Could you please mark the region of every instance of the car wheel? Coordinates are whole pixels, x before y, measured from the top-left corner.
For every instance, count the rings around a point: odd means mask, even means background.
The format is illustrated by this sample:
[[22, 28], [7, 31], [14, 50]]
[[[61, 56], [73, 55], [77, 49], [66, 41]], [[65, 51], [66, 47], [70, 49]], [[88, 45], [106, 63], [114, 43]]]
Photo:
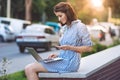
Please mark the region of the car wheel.
[[0, 42], [4, 42], [4, 40], [2, 36], [0, 36]]
[[25, 47], [21, 46], [19, 46], [19, 50], [22, 54], [24, 51]]
[[51, 42], [49, 42], [47, 47], [45, 49], [46, 51], [50, 51], [51, 49]]

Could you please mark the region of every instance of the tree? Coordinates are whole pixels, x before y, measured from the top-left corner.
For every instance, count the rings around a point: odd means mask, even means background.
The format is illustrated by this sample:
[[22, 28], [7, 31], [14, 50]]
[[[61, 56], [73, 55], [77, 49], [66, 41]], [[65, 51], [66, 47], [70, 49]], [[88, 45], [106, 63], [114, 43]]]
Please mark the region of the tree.
[[120, 19], [120, 14], [119, 16], [120, 12], [120, 0], [104, 0], [104, 5], [106, 8], [111, 7], [112, 11], [113, 16], [112, 14], [112, 16], [118, 18], [119, 17]]
[[[41, 17], [44, 16], [46, 16], [46, 19], [49, 20], [56, 21], [57, 19], [54, 14], [53, 11], [53, 6], [59, 2], [62, 1], [67, 1], [65, 0], [18, 0], [20, 1], [15, 0], [11, 0], [11, 17], [14, 18], [23, 19], [30, 20], [36, 22], [42, 21], [44, 22], [45, 17]], [[7, 0], [0, 0], [0, 16], [4, 16], [5, 18], [6, 14], [6, 8]]]
[[31, 14], [32, 4], [32, 0], [25, 0], [25, 10], [26, 8], [25, 13], [25, 18], [26, 20], [31, 21]]
[[58, 21], [58, 20], [53, 11], [53, 7], [58, 3], [62, 1], [67, 1], [65, 0], [46, 0], [46, 3], [47, 5], [45, 9], [45, 12], [47, 16], [47, 20], [50, 21]]
[[[32, 12], [33, 20], [38, 22], [39, 21], [43, 22], [43, 23], [47, 20], [56, 21], [57, 19], [54, 14], [53, 11], [53, 6], [59, 2], [62, 1], [67, 1], [65, 0], [33, 0], [33, 5]], [[43, 17], [44, 16], [46, 17]]]
[[0, 0], [0, 16], [6, 17], [4, 16], [6, 16], [6, 11], [7, 7], [6, 9], [7, 3], [7, 1], [5, 0]]
[[[46, 19], [45, 20], [46, 15], [45, 10], [46, 6], [49, 6], [46, 4], [46, 0], [33, 0], [33, 1], [32, 5], [33, 3], [32, 11], [32, 15], [33, 21], [38, 21], [36, 22], [41, 21], [44, 23], [44, 22]], [[42, 17], [43, 16], [45, 17]]]
[[92, 4], [90, 4], [90, 0], [68, 0], [66, 1], [70, 2], [75, 9], [76, 13], [77, 11], [78, 18], [82, 20], [83, 23], [87, 24], [91, 23], [91, 22], [93, 18], [97, 18], [99, 22], [100, 21], [106, 21], [107, 19], [107, 15], [106, 17], [107, 14], [105, 10], [104, 12], [104, 9], [99, 10], [101, 9], [96, 9], [95, 6], [94, 8]]
[[[88, 24], [91, 22], [92, 18], [94, 18], [94, 15], [92, 14], [93, 12], [92, 12], [92, 9], [89, 7], [89, 5], [88, 5], [89, 3], [88, 3], [88, 0], [68, 0], [68, 2], [70, 2], [74, 8], [76, 13], [76, 12], [79, 19], [81, 19], [83, 23]], [[92, 12], [92, 13], [91, 13]]]

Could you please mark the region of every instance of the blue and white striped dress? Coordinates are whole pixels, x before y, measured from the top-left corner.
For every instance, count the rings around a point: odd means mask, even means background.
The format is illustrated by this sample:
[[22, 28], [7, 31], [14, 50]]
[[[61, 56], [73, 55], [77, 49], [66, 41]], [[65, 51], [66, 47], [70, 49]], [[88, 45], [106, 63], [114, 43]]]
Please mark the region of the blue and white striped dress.
[[[74, 21], [73, 21], [70, 27], [65, 26], [65, 30], [63, 34], [60, 39], [60, 45], [65, 45], [80, 46], [92, 46], [92, 43], [88, 32], [86, 27], [83, 23], [82, 24], [80, 20], [76, 20]], [[63, 58], [63, 60], [49, 63], [40, 63], [50, 72], [56, 72], [60, 73], [69, 72], [74, 72], [78, 70], [80, 63], [81, 56], [80, 53], [74, 52], [76, 51], [68, 50], [60, 50], [60, 54], [58, 56]]]

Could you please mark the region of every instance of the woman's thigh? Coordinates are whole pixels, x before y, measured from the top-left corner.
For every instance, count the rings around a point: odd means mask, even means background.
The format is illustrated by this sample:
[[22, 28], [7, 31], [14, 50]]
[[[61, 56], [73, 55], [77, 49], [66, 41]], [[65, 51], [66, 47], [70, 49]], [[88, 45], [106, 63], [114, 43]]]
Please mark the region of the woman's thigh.
[[35, 63], [32, 63], [26, 66], [33, 69], [31, 70], [34, 70], [36, 72], [48, 72], [47, 69], [44, 68], [43, 65], [37, 62], [33, 62]]

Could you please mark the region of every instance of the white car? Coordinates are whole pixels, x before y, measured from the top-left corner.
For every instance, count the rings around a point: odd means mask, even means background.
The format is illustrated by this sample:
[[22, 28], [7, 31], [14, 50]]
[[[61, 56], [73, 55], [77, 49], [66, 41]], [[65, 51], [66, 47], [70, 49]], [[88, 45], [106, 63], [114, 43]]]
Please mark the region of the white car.
[[96, 25], [92, 26], [89, 26], [88, 29], [89, 32], [91, 37], [94, 39], [98, 40], [102, 41], [100, 40], [105, 40], [105, 36], [107, 32], [107, 29], [100, 25]]
[[13, 30], [11, 26], [3, 24], [0, 24], [0, 42], [5, 42], [11, 40], [15, 40], [15, 35]]
[[33, 47], [34, 49], [41, 48], [45, 48], [47, 50], [51, 50], [49, 49], [53, 46], [57, 46], [59, 43], [58, 44], [59, 40], [59, 36], [56, 34], [55, 33], [52, 27], [47, 26], [42, 24], [33, 24], [28, 26], [27, 25], [26, 29], [21, 32], [16, 38], [16, 42], [19, 47], [20, 52], [24, 52], [26, 46], [27, 47]]

